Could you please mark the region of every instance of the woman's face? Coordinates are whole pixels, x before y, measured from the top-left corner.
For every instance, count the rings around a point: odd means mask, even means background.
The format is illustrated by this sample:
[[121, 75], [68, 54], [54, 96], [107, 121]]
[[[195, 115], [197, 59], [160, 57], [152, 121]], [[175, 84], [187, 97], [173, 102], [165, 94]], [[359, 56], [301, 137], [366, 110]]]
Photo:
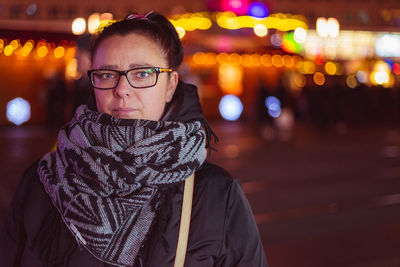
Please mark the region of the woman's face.
[[[131, 87], [125, 76], [121, 76], [119, 83], [116, 88], [107, 90], [94, 89], [97, 108], [99, 112], [103, 112], [119, 118], [132, 119], [160, 120], [164, 110], [165, 104], [171, 100], [178, 82], [178, 75], [175, 71], [169, 74], [165, 73], [159, 73], [157, 84], [152, 87], [141, 89]], [[92, 67], [94, 69], [104, 68], [118, 70], [126, 70], [137, 67], [146, 66], [168, 68], [168, 62], [158, 44], [149, 38], [141, 35], [133, 33], [125, 36], [115, 35], [104, 40], [97, 49], [93, 58]]]

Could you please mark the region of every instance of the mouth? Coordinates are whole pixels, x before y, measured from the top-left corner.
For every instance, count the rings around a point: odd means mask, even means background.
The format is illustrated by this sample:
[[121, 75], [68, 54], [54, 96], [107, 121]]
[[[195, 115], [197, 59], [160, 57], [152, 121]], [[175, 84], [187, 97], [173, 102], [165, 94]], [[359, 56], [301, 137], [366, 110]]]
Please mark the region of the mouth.
[[128, 119], [132, 117], [133, 113], [138, 111], [137, 109], [131, 108], [125, 108], [121, 107], [112, 110], [112, 114], [114, 117], [123, 118], [128, 118]]

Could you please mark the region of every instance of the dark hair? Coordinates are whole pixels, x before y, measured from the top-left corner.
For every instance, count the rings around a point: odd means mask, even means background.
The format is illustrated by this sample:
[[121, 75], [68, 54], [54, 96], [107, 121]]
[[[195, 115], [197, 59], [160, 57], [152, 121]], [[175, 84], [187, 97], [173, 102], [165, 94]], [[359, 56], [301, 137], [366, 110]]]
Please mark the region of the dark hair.
[[103, 41], [111, 36], [118, 35], [124, 36], [133, 33], [141, 34], [155, 41], [163, 51], [168, 61], [169, 67], [175, 69], [180, 65], [183, 59], [183, 49], [178, 35], [174, 27], [169, 20], [159, 13], [153, 12], [144, 15], [129, 14], [124, 20], [118, 21], [107, 26], [97, 35], [93, 42], [91, 50], [91, 60], [93, 61], [94, 56], [98, 48]]

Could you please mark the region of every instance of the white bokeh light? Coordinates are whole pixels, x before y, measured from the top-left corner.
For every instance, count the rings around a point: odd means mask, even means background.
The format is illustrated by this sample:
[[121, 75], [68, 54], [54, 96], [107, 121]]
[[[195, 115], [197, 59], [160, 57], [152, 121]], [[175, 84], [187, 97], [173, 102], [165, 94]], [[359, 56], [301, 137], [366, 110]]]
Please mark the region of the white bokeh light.
[[7, 103], [7, 108], [6, 115], [8, 120], [16, 125], [20, 125], [25, 122], [29, 120], [31, 115], [31, 110], [29, 102], [19, 97], [12, 100]]
[[221, 116], [225, 119], [230, 121], [234, 121], [238, 119], [243, 111], [243, 107], [242, 103], [238, 97], [234, 95], [226, 95], [222, 97], [222, 98], [219, 105], [219, 109]]
[[72, 33], [75, 35], [80, 35], [84, 33], [85, 33], [86, 29], [86, 22], [84, 18], [77, 18], [73, 20], [72, 25]]

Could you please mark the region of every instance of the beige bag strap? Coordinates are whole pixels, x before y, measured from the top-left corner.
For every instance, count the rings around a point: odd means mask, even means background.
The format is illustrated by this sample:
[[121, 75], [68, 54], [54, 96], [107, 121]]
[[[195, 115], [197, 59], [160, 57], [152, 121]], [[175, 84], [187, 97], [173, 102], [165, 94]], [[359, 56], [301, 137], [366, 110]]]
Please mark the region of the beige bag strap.
[[184, 265], [185, 258], [188, 240], [190, 223], [193, 196], [194, 182], [194, 173], [188, 177], [185, 181], [183, 197], [183, 201], [182, 208], [180, 225], [177, 248], [174, 265], [174, 267], [183, 267]]

